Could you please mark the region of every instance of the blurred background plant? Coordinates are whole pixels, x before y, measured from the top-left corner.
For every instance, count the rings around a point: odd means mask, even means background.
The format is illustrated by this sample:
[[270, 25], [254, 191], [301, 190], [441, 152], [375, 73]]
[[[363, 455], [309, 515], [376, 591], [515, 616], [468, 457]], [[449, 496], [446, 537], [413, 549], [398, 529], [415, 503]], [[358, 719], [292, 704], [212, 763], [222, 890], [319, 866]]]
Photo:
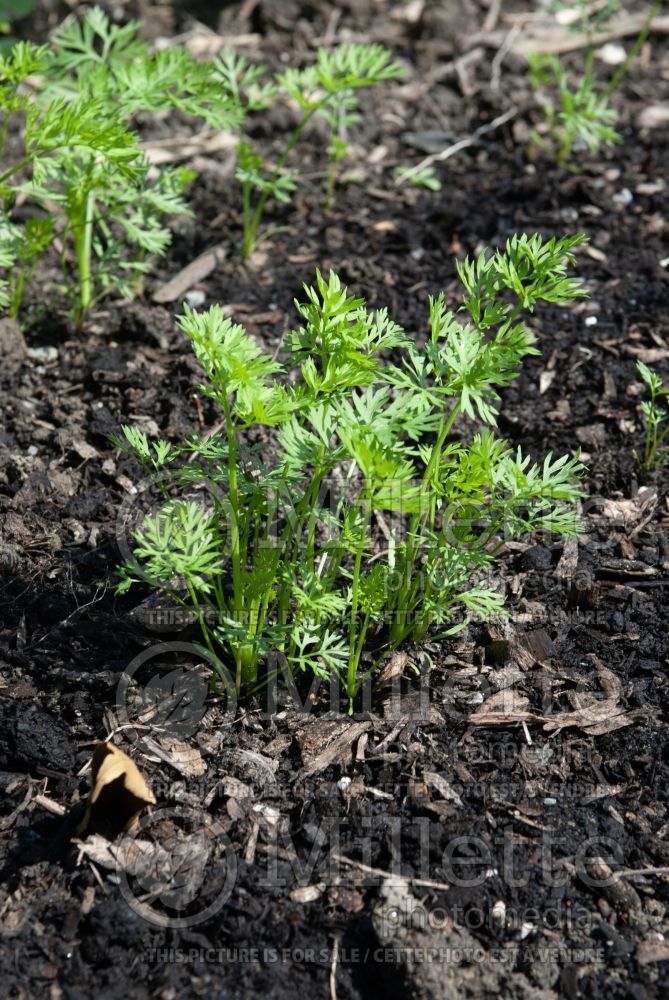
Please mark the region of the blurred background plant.
[[35, 8], [37, 0], [0, 0], [0, 55], [10, 51], [15, 41], [13, 30], [14, 23], [29, 16]]
[[654, 18], [661, 8], [661, 0], [655, 1], [630, 49], [623, 57], [609, 82], [603, 86], [596, 81], [594, 64], [598, 34], [620, 7], [620, 0], [610, 0], [602, 5], [583, 0], [567, 3], [559, 1], [552, 6], [560, 23], [582, 33], [585, 39], [585, 54], [582, 74], [574, 85], [562, 57], [556, 54], [535, 54], [528, 57], [531, 83], [543, 103], [544, 120], [530, 135], [530, 150], [541, 148], [560, 166], [576, 170], [573, 160], [576, 154], [585, 150], [593, 154], [620, 141], [620, 135], [614, 128], [618, 115], [609, 103], [610, 97], [628, 71], [648, 36]]

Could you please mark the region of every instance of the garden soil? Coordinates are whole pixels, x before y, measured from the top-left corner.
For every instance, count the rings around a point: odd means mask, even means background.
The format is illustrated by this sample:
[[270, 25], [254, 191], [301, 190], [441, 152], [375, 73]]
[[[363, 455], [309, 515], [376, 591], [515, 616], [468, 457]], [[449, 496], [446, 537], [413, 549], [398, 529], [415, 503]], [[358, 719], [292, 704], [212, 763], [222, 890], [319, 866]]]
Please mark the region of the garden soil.
[[[275, 67], [305, 64], [318, 46], [351, 40], [386, 43], [407, 68], [406, 79], [365, 92], [333, 212], [323, 211], [324, 136], [314, 127], [297, 157], [302, 177], [293, 205], [271, 209], [265, 223], [274, 230], [246, 264], [239, 260], [240, 198], [229, 148], [202, 141], [180, 154], [200, 174], [190, 189], [194, 218], [175, 221], [173, 244], [134, 303], [105, 301], [76, 332], [56, 291], [56, 261], [45, 263], [27, 299], [25, 340], [3, 320], [0, 533], [3, 591], [0, 623], [1, 993], [15, 998], [271, 997], [356, 998], [659, 998], [667, 995], [669, 968], [668, 500], [666, 471], [641, 474], [633, 452], [643, 444], [637, 360], [669, 375], [668, 135], [658, 110], [669, 97], [669, 38], [659, 25], [614, 96], [622, 142], [597, 156], [580, 153], [574, 173], [528, 155], [529, 132], [541, 116], [516, 45], [536, 27], [536, 9], [520, 3], [249, 0], [222, 6], [115, 5], [125, 16], [141, 16], [146, 34], [208, 46], [217, 32], [244, 53]], [[159, 667], [171, 679], [197, 676], [196, 632], [167, 624], [159, 634], [139, 606], [147, 590], [115, 596], [115, 572], [132, 513], [141, 505], [140, 472], [109, 440], [127, 422], [173, 441], [213, 428], [220, 416], [198, 393], [198, 370], [174, 321], [184, 302], [219, 303], [272, 353], [296, 322], [293, 301], [319, 270], [333, 270], [374, 308], [384, 307], [417, 340], [427, 335], [428, 297], [442, 290], [453, 309], [460, 298], [455, 262], [523, 231], [549, 235], [585, 231], [589, 241], [576, 258], [589, 297], [567, 307], [540, 307], [530, 321], [542, 351], [503, 394], [500, 425], [504, 437], [537, 458], [580, 450], [586, 466], [583, 533], [576, 543], [545, 537], [505, 546], [494, 581], [508, 597], [509, 621], [469, 629], [394, 659], [388, 678], [352, 718], [333, 713], [324, 687], [304, 709], [309, 682], [267, 704], [273, 685], [232, 705], [221, 690], [205, 698], [198, 726], [181, 728], [179, 739], [124, 715], [123, 677], [149, 684]], [[94, 745], [110, 735], [137, 765], [157, 800], [130, 833], [82, 824]], [[440, 192], [398, 183], [395, 170], [470, 139], [435, 164]], [[254, 123], [254, 139], [271, 158], [293, 120], [283, 107]], [[172, 300], [164, 285], [211, 248], [219, 248], [214, 268]], [[148, 144], [184, 134], [185, 122], [141, 121]], [[41, 39], [58, 12], [48, 7], [18, 29]], [[178, 886], [157, 883], [166, 856]], [[605, 78], [613, 69], [598, 57], [596, 70]], [[566, 56], [576, 70], [583, 50]], [[645, 7], [625, 3], [629, 17]]]

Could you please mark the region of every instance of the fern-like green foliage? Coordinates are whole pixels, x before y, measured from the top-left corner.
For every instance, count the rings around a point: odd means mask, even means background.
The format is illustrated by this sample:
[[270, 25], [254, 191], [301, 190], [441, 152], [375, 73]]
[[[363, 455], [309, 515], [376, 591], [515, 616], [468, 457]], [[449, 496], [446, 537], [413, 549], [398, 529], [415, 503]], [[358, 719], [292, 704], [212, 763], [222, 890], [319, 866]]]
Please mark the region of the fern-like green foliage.
[[[285, 364], [263, 353], [246, 331], [215, 306], [203, 313], [188, 308], [178, 323], [189, 338], [203, 375], [201, 391], [221, 408], [223, 430], [179, 444], [149, 441], [143, 431], [126, 426], [117, 442], [133, 454], [157, 485], [160, 505], [135, 532], [135, 558], [121, 568], [120, 592], [140, 580], [167, 591], [198, 615], [206, 647], [223, 669], [228, 656], [234, 664], [237, 687], [256, 682], [259, 662], [271, 648], [281, 650], [292, 670], [340, 678], [352, 706], [361, 685], [388, 651], [431, 632], [449, 636], [470, 619], [501, 613], [504, 597], [482, 579], [504, 541], [539, 530], [568, 535], [578, 532], [575, 503], [582, 495], [576, 483], [583, 468], [577, 457], [548, 455], [538, 463], [495, 435], [501, 389], [517, 376], [524, 357], [539, 353], [523, 318], [540, 301], [567, 303], [584, 293], [567, 271], [583, 235], [568, 238], [513, 237], [503, 250], [462, 263], [463, 304], [456, 313], [447, 309], [443, 293], [430, 301], [430, 332], [425, 342], [404, 332], [384, 311], [368, 311], [362, 299], [350, 295], [336, 274], [320, 275], [296, 305], [301, 324], [290, 336]], [[265, 444], [253, 444], [263, 426]]]
[[613, 127], [617, 119], [617, 113], [609, 104], [607, 93], [598, 92], [591, 72], [585, 72], [575, 88], [571, 87], [566, 70], [558, 57], [554, 55], [530, 56], [530, 78], [534, 87], [546, 95], [543, 108], [544, 116], [544, 131], [533, 130], [531, 141], [551, 154], [559, 166], [566, 166], [579, 147], [595, 155], [602, 147], [611, 146], [620, 141], [620, 135]]
[[[21, 277], [7, 280], [10, 312], [17, 316], [32, 268], [56, 235], [64, 247], [65, 287], [73, 301], [73, 314], [80, 323], [93, 303], [112, 291], [129, 298], [135, 295], [153, 256], [163, 254], [172, 238], [165, 219], [190, 212], [182, 194], [195, 175], [189, 170], [168, 168], [151, 171], [132, 126], [136, 113], [176, 110], [218, 128], [235, 126], [239, 119], [234, 103], [223, 94], [210, 64], [200, 63], [183, 49], [169, 49], [153, 54], [137, 36], [137, 22], [116, 26], [100, 8], [93, 7], [80, 19], [71, 19], [56, 33], [49, 47], [20, 43], [0, 63], [0, 151], [4, 146], [9, 124], [18, 114], [24, 121], [24, 156], [0, 174], [0, 189], [5, 209], [5, 234], [12, 233], [11, 250]], [[19, 238], [10, 213], [17, 194], [27, 197], [50, 219], [36, 242], [34, 226]], [[37, 96], [20, 88], [29, 75], [38, 79]], [[77, 279], [70, 278], [68, 260], [71, 247], [76, 263]]]
[[[237, 155], [238, 162], [237, 177], [242, 186], [243, 232], [242, 256], [247, 257], [258, 244], [260, 224], [268, 201], [272, 199], [285, 203], [289, 202], [296, 187], [297, 171], [286, 168], [288, 159], [311, 119], [317, 115], [327, 124], [329, 133], [328, 164], [325, 198], [326, 207], [333, 207], [337, 165], [347, 154], [346, 130], [359, 119], [356, 92], [404, 75], [402, 69], [384, 46], [373, 44], [344, 44], [331, 51], [319, 50], [315, 64], [299, 69], [290, 67], [267, 81], [265, 67], [252, 65], [245, 57], [225, 50], [215, 62], [215, 72], [225, 95], [236, 110], [241, 122]], [[279, 98], [291, 101], [298, 108], [298, 121], [274, 164], [266, 164], [254, 148], [244, 126], [250, 113], [266, 109]]]
[[529, 56], [530, 80], [535, 89], [544, 95], [544, 121], [541, 128], [531, 131], [531, 144], [546, 151], [559, 166], [575, 169], [572, 162], [577, 152], [587, 149], [590, 154], [597, 154], [602, 147], [610, 146], [620, 141], [620, 136], [613, 127], [617, 119], [617, 112], [609, 105], [609, 98], [626, 74], [648, 36], [654, 19], [662, 7], [662, 0], [656, 0], [648, 10], [647, 15], [625, 58], [606, 85], [599, 85], [595, 78], [595, 37], [619, 6], [618, 0], [613, 0], [601, 5], [593, 5], [584, 0], [568, 6], [558, 0], [552, 6], [569, 14], [570, 21], [586, 40], [583, 70], [575, 88], [570, 82], [567, 70], [560, 57], [554, 54]]
[[640, 404], [645, 426], [645, 436], [643, 454], [634, 453], [639, 464], [646, 472], [656, 469], [669, 462], [669, 410], [663, 407], [669, 405], [669, 387], [665, 387], [661, 377], [641, 361], [637, 361], [637, 370], [651, 397]]

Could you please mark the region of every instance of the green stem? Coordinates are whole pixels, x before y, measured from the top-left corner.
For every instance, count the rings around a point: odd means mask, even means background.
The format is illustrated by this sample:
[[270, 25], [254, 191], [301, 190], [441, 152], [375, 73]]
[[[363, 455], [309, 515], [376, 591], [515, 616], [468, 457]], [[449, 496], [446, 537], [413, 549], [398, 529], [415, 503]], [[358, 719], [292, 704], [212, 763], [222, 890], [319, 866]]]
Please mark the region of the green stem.
[[279, 158], [266, 186], [261, 194], [250, 222], [247, 227], [245, 218], [245, 226], [243, 248], [243, 257], [247, 258], [255, 248], [257, 230], [263, 215], [266, 204], [272, 192], [272, 188], [278, 179], [289, 155], [299, 140], [306, 126], [311, 119], [333, 95], [328, 95], [307, 111], [302, 120], [293, 132], [287, 144]]
[[[412, 515], [407, 539], [405, 556], [404, 579], [396, 600], [396, 611], [397, 615], [408, 610], [407, 606], [411, 593], [417, 554], [415, 540], [415, 536], [425, 512], [425, 506], [424, 501], [427, 495], [430, 480], [434, 474], [441, 460], [443, 447], [448, 436], [460, 411], [461, 405], [459, 399], [448, 415], [443, 416], [434, 446], [423, 476], [420, 498], [419, 510]], [[394, 640], [400, 630], [405, 635], [407, 626], [397, 619], [391, 627], [391, 636]], [[429, 519], [431, 528], [433, 527], [435, 513], [434, 504], [430, 503]]]
[[[239, 499], [237, 474], [235, 430], [227, 390], [220, 395], [224, 413], [228, 446], [228, 482], [231, 520], [230, 529], [231, 550], [230, 555], [233, 580], [233, 618], [241, 624], [243, 608], [242, 577], [239, 520]], [[232, 651], [235, 660], [236, 676], [236, 689], [238, 693], [243, 683], [255, 681], [257, 676], [257, 659], [252, 646], [235, 646]]]
[[334, 195], [336, 179], [336, 166], [337, 160], [333, 155], [329, 155], [328, 160], [327, 172], [323, 206], [325, 212], [329, 214], [333, 210], [335, 203], [335, 199]]
[[[365, 546], [364, 532], [356, 553], [353, 573], [350, 621], [349, 652], [346, 691], [350, 707], [357, 692], [357, 671], [360, 652], [358, 648], [357, 635], [357, 622], [359, 598], [360, 577], [363, 553]], [[366, 516], [366, 505], [363, 505], [363, 516]]]
[[80, 294], [79, 322], [81, 322], [92, 305], [92, 280], [91, 269], [92, 245], [95, 205], [95, 189], [91, 188], [86, 197], [83, 226], [74, 230], [75, 236], [75, 249], [79, 274]]
[[[10, 118], [10, 113], [8, 112], [4, 117], [1, 129], [0, 130], [0, 156], [4, 151], [7, 138]], [[15, 96], [12, 93], [11, 97]]]
[[608, 98], [620, 82], [627, 72], [632, 62], [636, 57], [649, 34], [654, 19], [661, 8], [661, 0], [656, 0], [641, 30], [634, 43], [623, 62], [616, 71], [603, 92], [603, 97]]
[[27, 157], [11, 168], [10, 168], [0, 175], [0, 184], [4, 183], [7, 180], [22, 169], [30, 165], [31, 159]]
[[244, 257], [248, 256], [253, 249], [255, 241], [255, 233], [251, 231], [251, 212], [250, 205], [251, 187], [249, 182], [242, 182], [242, 189], [243, 227], [244, 236], [243, 253]]

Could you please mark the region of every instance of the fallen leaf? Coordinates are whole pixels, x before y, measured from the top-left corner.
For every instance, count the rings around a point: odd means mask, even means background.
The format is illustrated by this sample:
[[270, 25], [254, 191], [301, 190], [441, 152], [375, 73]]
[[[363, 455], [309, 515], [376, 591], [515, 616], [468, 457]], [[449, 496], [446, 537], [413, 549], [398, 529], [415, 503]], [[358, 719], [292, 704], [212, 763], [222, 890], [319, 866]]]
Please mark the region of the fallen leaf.
[[539, 386], [539, 393], [544, 394], [551, 386], [557, 374], [556, 369], [551, 371], [542, 371], [540, 375]]
[[463, 804], [460, 796], [443, 776], [435, 772], [425, 771], [423, 774], [423, 779], [428, 786], [433, 788], [447, 801], [453, 802], [457, 805], [462, 806]]
[[[496, 692], [489, 696], [481, 705], [474, 714], [474, 716], [484, 716], [496, 713], [503, 713], [507, 715], [514, 716], [519, 714], [524, 715], [529, 709], [529, 698], [512, 688], [507, 688]], [[470, 721], [474, 721], [474, 717], [470, 717]]]
[[125, 753], [110, 742], [99, 742], [95, 748], [92, 758], [92, 787], [87, 804], [84, 818], [77, 831], [80, 835], [87, 830], [93, 821], [106, 821], [114, 826], [122, 823], [122, 828], [127, 829], [133, 825], [140, 812], [148, 805], [155, 804], [156, 800], [134, 762]]
[[140, 742], [142, 750], [151, 758], [162, 761], [172, 767], [186, 778], [198, 777], [206, 772], [206, 766], [198, 749], [192, 747], [187, 743], [179, 740], [167, 732], [158, 737], [144, 736]]
[[408, 654], [404, 652], [395, 652], [384, 665], [377, 678], [377, 685], [380, 687], [390, 683], [395, 679], [401, 677], [409, 660]]

